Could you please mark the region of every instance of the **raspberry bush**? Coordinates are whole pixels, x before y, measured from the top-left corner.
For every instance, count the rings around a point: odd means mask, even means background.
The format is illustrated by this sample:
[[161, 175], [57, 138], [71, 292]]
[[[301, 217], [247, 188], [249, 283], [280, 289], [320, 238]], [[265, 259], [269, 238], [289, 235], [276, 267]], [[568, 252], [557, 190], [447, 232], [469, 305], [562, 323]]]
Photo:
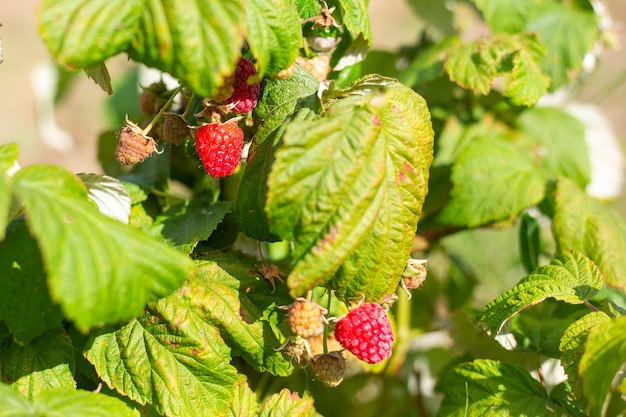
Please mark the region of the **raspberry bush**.
[[[398, 50], [373, 50], [367, 3], [349, 0], [209, 1], [175, 0], [42, 0], [37, 10], [41, 38], [58, 64], [86, 74], [116, 102], [117, 121], [98, 138], [99, 174], [75, 174], [51, 163], [20, 167], [17, 143], [0, 145], [0, 415], [227, 416], [618, 416], [626, 411], [623, 371], [626, 360], [626, 221], [610, 202], [618, 195], [590, 156], [612, 152], [580, 115], [597, 114], [595, 107], [576, 104], [576, 88], [586, 83], [613, 38], [611, 20], [599, 0], [497, 0], [409, 1], [411, 8], [424, 23], [422, 34]], [[110, 79], [106, 63], [121, 54], [134, 64], [122, 80]], [[144, 66], [159, 70], [163, 77], [138, 86], [137, 75]]]

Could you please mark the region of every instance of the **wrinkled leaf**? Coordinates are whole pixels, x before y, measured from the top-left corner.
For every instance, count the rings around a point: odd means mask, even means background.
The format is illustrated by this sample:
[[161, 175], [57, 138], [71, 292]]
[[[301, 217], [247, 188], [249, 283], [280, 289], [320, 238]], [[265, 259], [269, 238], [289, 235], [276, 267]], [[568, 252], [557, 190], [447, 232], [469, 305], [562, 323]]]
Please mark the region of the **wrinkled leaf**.
[[580, 359], [579, 376], [582, 382], [583, 392], [590, 405], [592, 415], [600, 415], [604, 405], [614, 395], [622, 405], [622, 409], [626, 408], [626, 402], [619, 397], [624, 393], [620, 391], [619, 385], [623, 379], [623, 370], [626, 365], [626, 316], [622, 316], [615, 319], [601, 322], [597, 326], [590, 330], [583, 355]]
[[325, 97], [327, 110], [324, 117], [311, 121], [296, 121], [288, 125], [270, 174], [267, 211], [272, 231], [284, 239], [295, 241], [295, 265], [288, 279], [292, 295], [297, 297], [317, 285], [327, 285], [342, 292], [337, 295], [343, 299], [379, 299], [395, 290], [404, 265], [398, 258], [408, 258], [427, 186], [428, 169], [432, 160], [432, 131], [429, 114], [423, 99], [411, 90], [392, 80], [373, 76], [360, 80], [344, 90], [331, 89]]
[[574, 182], [562, 177], [557, 183], [555, 195], [555, 211], [553, 225], [553, 231], [558, 247], [561, 252], [572, 250], [580, 251], [595, 262], [602, 273], [608, 285], [622, 289], [626, 288], [626, 241], [626, 221], [614, 210], [609, 206], [589, 196], [576, 186]]
[[235, 388], [233, 401], [230, 408], [230, 412], [229, 416], [236, 417], [255, 417], [257, 414], [258, 405], [257, 403], [256, 394], [252, 391], [247, 382], [247, 378], [239, 373], [238, 376], [238, 382]]
[[291, 392], [285, 388], [284, 389], [268, 398], [261, 406], [259, 417], [312, 417], [317, 415], [314, 406], [314, 402], [312, 397], [308, 396], [301, 398], [297, 392]]
[[579, 364], [585, 350], [585, 345], [590, 332], [599, 325], [610, 320], [609, 316], [602, 312], [592, 312], [584, 316], [573, 323], [566, 329], [561, 339], [559, 349], [561, 352], [561, 362], [566, 372], [569, 383], [573, 388], [576, 393], [580, 394], [579, 377]]
[[40, 253], [37, 243], [30, 235], [23, 220], [16, 220], [8, 226], [6, 238], [0, 245], [0, 310], [0, 320], [3, 320], [13, 335], [14, 339], [21, 343], [28, 343], [37, 336], [61, 323], [63, 316], [58, 305], [53, 304], [49, 294]]
[[190, 273], [192, 265], [190, 260], [172, 248], [145, 235], [138, 230], [120, 223], [101, 214], [87, 200], [87, 190], [82, 182], [75, 176], [61, 168], [49, 165], [34, 165], [18, 171], [13, 180], [14, 190], [25, 207], [28, 227], [40, 246], [52, 299], [61, 305], [66, 316], [74, 321], [79, 328], [84, 330], [103, 323], [113, 323], [139, 315], [148, 299], [167, 295], [179, 286]]
[[520, 152], [519, 148], [510, 142], [493, 138], [477, 138], [465, 147], [460, 153], [452, 169], [451, 177], [453, 184], [449, 202], [439, 216], [438, 221], [444, 224], [472, 227], [504, 219], [516, 215], [524, 209], [538, 203], [543, 199], [545, 190], [545, 179], [537, 169], [530, 157]]
[[201, 199], [185, 202], [171, 207], [157, 217], [151, 227], [151, 233], [157, 233], [162, 236], [181, 251], [188, 254], [191, 253], [199, 241], [206, 240], [222, 221], [227, 213], [231, 213], [231, 203], [227, 202], [217, 202], [209, 204]]
[[553, 417], [557, 414], [553, 411], [556, 405], [549, 399], [544, 387], [537, 381], [522, 367], [515, 365], [502, 364], [492, 360], [474, 360], [476, 361], [461, 364], [451, 369], [444, 377], [441, 383], [443, 388], [444, 396], [438, 415], [443, 417], [454, 416], [492, 416], [496, 417], [515, 416]]
[[485, 323], [493, 334], [498, 334], [505, 321], [526, 307], [536, 304], [547, 298], [552, 298], [574, 304], [579, 304], [593, 297], [603, 287], [603, 278], [596, 266], [590, 259], [577, 252], [567, 252], [558, 256], [548, 265], [540, 267], [521, 281], [517, 285], [494, 300], [482, 309], [479, 315], [479, 320]]
[[246, 18], [243, 0], [225, 0], [217, 2], [198, 2], [194, 0], [146, 0], [146, 6], [140, 11], [140, 21], [129, 51], [131, 58], [171, 74], [187, 83], [189, 87], [202, 96], [210, 96], [224, 83], [224, 79], [233, 72], [244, 39]]
[[121, 417], [139, 417], [139, 413], [131, 409], [122, 401], [116, 398], [83, 390], [52, 390], [44, 392], [31, 402], [21, 395], [13, 391], [6, 385], [0, 383], [0, 417], [31, 417], [52, 416], [75, 417], [108, 417], [112, 416]]
[[205, 320], [218, 328], [222, 336], [233, 349], [233, 355], [242, 357], [259, 372], [268, 371], [275, 375], [285, 376], [291, 374], [293, 367], [290, 361], [285, 358], [282, 353], [274, 350], [282, 345], [281, 334], [278, 326], [281, 320], [276, 306], [288, 304], [292, 301], [287, 294], [284, 286], [278, 284], [274, 292], [271, 283], [262, 278], [259, 272], [259, 266], [246, 261], [239, 260], [226, 254], [215, 253], [207, 255], [196, 261], [196, 274], [180, 291], [188, 304]]
[[2, 369], [1, 380], [11, 385], [13, 389], [29, 399], [37, 398], [41, 393], [53, 389], [73, 390], [76, 386], [73, 376], [74, 368], [74, 351], [72, 342], [61, 326], [39, 335], [27, 344], [23, 345], [14, 342], [10, 342], [0, 347], [0, 369]]
[[115, 331], [103, 330], [94, 335], [87, 346], [85, 356], [95, 367], [98, 374], [107, 385], [140, 404], [150, 403], [162, 414], [169, 417], [196, 417], [222, 415], [231, 403], [236, 382], [236, 371], [230, 364], [230, 350], [223, 342], [216, 328], [205, 322], [195, 309], [185, 303], [181, 293], [177, 292], [150, 305], [143, 315]]

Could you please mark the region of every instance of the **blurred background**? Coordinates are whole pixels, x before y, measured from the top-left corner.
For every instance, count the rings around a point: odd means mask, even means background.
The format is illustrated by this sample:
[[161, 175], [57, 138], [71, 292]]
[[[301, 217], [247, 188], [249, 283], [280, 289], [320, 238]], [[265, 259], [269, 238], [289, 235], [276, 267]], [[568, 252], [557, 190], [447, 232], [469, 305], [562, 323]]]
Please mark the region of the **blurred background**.
[[[20, 151], [20, 164], [24, 166], [45, 162], [58, 164], [73, 172], [101, 172], [97, 157], [96, 139], [102, 131], [114, 128], [117, 118], [112, 111], [112, 99], [82, 73], [72, 79], [71, 87], [59, 96], [54, 88], [55, 73], [46, 49], [39, 37], [36, 21], [37, 0], [5, 1], [0, 10], [0, 31], [4, 60], [0, 67], [0, 143], [18, 142]], [[623, 105], [626, 95], [626, 2], [622, 0], [606, 0], [604, 3], [613, 19], [615, 34], [622, 48], [604, 51], [596, 71], [576, 93], [574, 101], [598, 105], [623, 147], [626, 140], [626, 113]], [[425, 24], [416, 17], [409, 2], [418, 0], [371, 0], [369, 5], [373, 34], [374, 49], [393, 50], [415, 43]], [[107, 62], [115, 88], [120, 88], [120, 82], [129, 82], [125, 76], [133, 65], [121, 55]], [[132, 108], [135, 104], [115, 102], [115, 106]], [[621, 197], [619, 206], [626, 207]]]

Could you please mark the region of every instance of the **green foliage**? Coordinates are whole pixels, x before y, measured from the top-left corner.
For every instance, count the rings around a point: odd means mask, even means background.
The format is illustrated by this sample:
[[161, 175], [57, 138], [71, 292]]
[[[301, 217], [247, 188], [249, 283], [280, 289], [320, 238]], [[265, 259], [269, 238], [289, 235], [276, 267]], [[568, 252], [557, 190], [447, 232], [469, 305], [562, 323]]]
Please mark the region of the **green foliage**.
[[[535, 104], [548, 93], [586, 82], [585, 56], [597, 52], [608, 35], [590, 1], [407, 0], [424, 29], [419, 38], [406, 40], [402, 49], [374, 51], [366, 0], [245, 0], [202, 2], [187, 0], [42, 0], [37, 12], [41, 38], [58, 64], [83, 72], [108, 94], [113, 123], [99, 136], [98, 159], [105, 174], [74, 174], [54, 165], [19, 166], [17, 144], [0, 145], [0, 416], [318, 416], [318, 410], [329, 416], [615, 416], [625, 413], [626, 301], [626, 222], [609, 202], [597, 200], [585, 191], [592, 178], [587, 126], [563, 108]], [[328, 308], [327, 318], [343, 316], [355, 302], [372, 301], [388, 304], [395, 337], [391, 359], [371, 367], [348, 355], [348, 369], [339, 387], [325, 387], [313, 374], [309, 355], [341, 349], [332, 338], [333, 320], [324, 322], [322, 335], [303, 341], [293, 335], [286, 310], [300, 296]], [[239, 170], [225, 179], [208, 178], [199, 162], [192, 135], [201, 124], [228, 120], [242, 128], [246, 145]], [[142, 115], [137, 106], [137, 67], [121, 81], [111, 79], [106, 60], [119, 55], [174, 76], [181, 88], [165, 85], [152, 91], [162, 113]], [[254, 112], [239, 118], [222, 102], [240, 57], [251, 59], [258, 73], [247, 81], [261, 85]], [[120, 166], [114, 156], [125, 113], [156, 142], [156, 153], [133, 167]], [[164, 111], [181, 116], [192, 134], [177, 144], [165, 142], [160, 117]], [[417, 285], [410, 277], [429, 275], [410, 300], [400, 289]]]

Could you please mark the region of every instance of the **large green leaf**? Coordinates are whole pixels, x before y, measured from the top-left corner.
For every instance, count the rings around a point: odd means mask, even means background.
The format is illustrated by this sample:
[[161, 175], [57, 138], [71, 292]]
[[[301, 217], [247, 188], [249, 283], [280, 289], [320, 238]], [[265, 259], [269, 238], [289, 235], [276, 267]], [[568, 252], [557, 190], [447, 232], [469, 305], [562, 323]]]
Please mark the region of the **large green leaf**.
[[264, 0], [246, 0], [247, 41], [251, 51], [257, 60], [257, 69], [260, 78], [266, 73], [275, 74], [281, 70], [290, 66], [294, 61], [302, 44], [302, 31], [299, 16], [291, 1], [287, 0], [268, 1]]
[[599, 325], [610, 320], [609, 316], [602, 312], [598, 311], [589, 313], [571, 324], [565, 331], [561, 339], [559, 349], [561, 352], [561, 362], [565, 370], [569, 382], [575, 392], [580, 393], [579, 378], [579, 367], [580, 361], [585, 351], [585, 345], [590, 332]]
[[465, 416], [474, 417], [484, 416], [499, 417], [517, 416], [550, 417], [556, 416], [555, 405], [549, 398], [544, 387], [537, 381], [522, 367], [515, 365], [502, 364], [492, 360], [477, 360], [454, 367], [446, 374], [440, 384], [443, 388], [444, 396], [438, 415], [442, 417], [455, 416], [461, 417]]
[[531, 9], [537, 1], [535, 0], [526, 0], [522, 1], [516, 0], [472, 0], [482, 13], [485, 20], [493, 31], [498, 32], [516, 33], [523, 30], [529, 17]]
[[579, 187], [584, 187], [590, 181], [590, 163], [583, 125], [579, 120], [560, 109], [551, 107], [534, 107], [523, 112], [517, 119], [517, 126], [520, 132], [525, 135], [525, 140], [534, 152], [539, 149], [543, 167], [547, 175], [553, 178], [564, 176], [574, 180]]
[[231, 210], [231, 203], [227, 202], [221, 202], [209, 203], [201, 198], [196, 200], [188, 201], [171, 207], [157, 217], [151, 227], [151, 233], [157, 233], [162, 236], [180, 250], [187, 254], [191, 253], [199, 241], [206, 240], [217, 227], [218, 225]]
[[492, 138], [487, 139], [479, 138], [463, 148], [454, 164], [451, 177], [453, 184], [449, 202], [440, 214], [438, 220], [444, 224], [473, 227], [507, 218], [516, 215], [527, 207], [537, 204], [543, 199], [545, 190], [545, 179], [537, 169], [532, 159], [513, 144], [504, 140]]
[[257, 403], [256, 394], [252, 391], [247, 382], [247, 378], [243, 374], [238, 374], [238, 382], [235, 388], [233, 401], [230, 407], [231, 413], [227, 416], [238, 417], [255, 417], [257, 414], [258, 405]]
[[491, 332], [498, 333], [505, 321], [525, 308], [538, 303], [547, 298], [552, 298], [574, 304], [582, 303], [595, 295], [603, 287], [603, 279], [595, 264], [585, 256], [577, 252], [568, 252], [560, 255], [548, 265], [539, 267], [510, 290], [506, 292], [491, 302], [481, 310], [478, 319], [486, 324]]
[[531, 16], [525, 28], [527, 32], [538, 33], [540, 41], [545, 45], [547, 50], [542, 62], [542, 67], [552, 80], [550, 88], [553, 91], [567, 83], [582, 67], [584, 56], [590, 51], [597, 40], [598, 34], [597, 18], [593, 11], [568, 6], [559, 2], [542, 2], [531, 9]]
[[37, 397], [43, 392], [53, 389], [63, 389], [70, 390], [75, 388], [76, 384], [73, 377], [74, 367], [74, 351], [72, 343], [62, 327], [58, 326], [57, 328], [47, 331], [23, 346], [15, 342], [10, 342], [0, 347], [0, 369], [2, 369], [1, 380], [11, 385], [14, 390], [30, 399]]
[[41, 36], [52, 55], [62, 63], [71, 67], [79, 68], [92, 66], [100, 63], [108, 58], [126, 50], [134, 37], [142, 10], [146, 0], [93, 0], [89, 1], [67, 0], [43, 0], [39, 8], [39, 27]]
[[243, 0], [231, 0], [199, 2], [195, 0], [146, 0], [146, 6], [141, 10], [140, 21], [129, 51], [130, 56], [134, 59], [169, 73], [185, 81], [197, 93], [204, 96], [210, 96], [224, 82], [224, 78], [233, 72], [244, 39], [246, 18]]
[[196, 274], [180, 291], [185, 300], [202, 318], [218, 328], [222, 336], [233, 349], [233, 355], [242, 357], [257, 370], [283, 376], [290, 375], [294, 366], [279, 352], [275, 351], [283, 342], [278, 328], [282, 315], [278, 314], [276, 306], [288, 304], [292, 302], [284, 286], [278, 286], [274, 292], [271, 284], [260, 276], [257, 266], [248, 261], [241, 260], [225, 254], [215, 253], [204, 256], [196, 262]]
[[297, 392], [292, 393], [288, 389], [284, 388], [284, 389], [268, 398], [261, 406], [259, 417], [313, 417], [317, 415], [314, 405], [313, 397], [309, 396], [301, 398]]
[[0, 299], [0, 320], [3, 320], [13, 335], [14, 339], [21, 343], [28, 343], [37, 336], [61, 323], [63, 316], [58, 305], [53, 304], [49, 294], [40, 252], [36, 241], [31, 237], [23, 220], [15, 220], [8, 227], [5, 241], [0, 242]]
[[52, 416], [75, 417], [108, 417], [112, 416], [121, 417], [139, 417], [139, 413], [131, 409], [121, 400], [101, 394], [80, 390], [52, 390], [44, 392], [31, 402], [21, 395], [13, 391], [6, 385], [0, 383], [0, 417], [33, 417]]
[[623, 217], [609, 206], [585, 194], [572, 180], [561, 178], [557, 183], [555, 194], [555, 211], [553, 225], [553, 230], [558, 247], [560, 251], [578, 250], [594, 261], [602, 273], [608, 285], [620, 288], [626, 288], [626, 241], [626, 222]]
[[428, 110], [423, 99], [411, 90], [393, 80], [372, 76], [358, 81], [345, 90], [331, 89], [326, 97], [326, 111], [323, 117], [312, 121], [296, 121], [288, 125], [270, 174], [267, 211], [272, 231], [282, 238], [295, 241], [295, 264], [288, 281], [293, 296], [298, 296], [317, 285], [327, 285], [341, 290], [340, 299], [379, 299], [395, 290], [404, 265], [399, 259], [408, 259], [427, 187], [428, 169], [432, 160], [432, 130]]
[[621, 410], [626, 409], [626, 403], [623, 398], [626, 393], [623, 378], [623, 369], [626, 364], [626, 316], [622, 316], [615, 319], [601, 323], [590, 331], [584, 353], [581, 358], [579, 371], [582, 382], [584, 395], [590, 404], [591, 416], [606, 415], [602, 412], [604, 404], [610, 401], [611, 397], [615, 397], [621, 403]]
[[150, 305], [142, 316], [115, 331], [104, 330], [93, 336], [86, 349], [85, 356], [95, 367], [102, 380], [122, 394], [141, 404], [151, 403], [161, 414], [170, 417], [194, 417], [224, 415], [233, 399], [233, 392], [237, 382], [235, 369], [230, 364], [230, 351], [221, 338], [217, 329], [203, 320], [197, 309], [186, 304], [180, 291]]
[[18, 154], [18, 146], [14, 143], [0, 146], [0, 242], [5, 238], [6, 228], [9, 221], [9, 214], [12, 200], [11, 185], [9, 178], [7, 178], [7, 173], [14, 167], [17, 162]]
[[189, 259], [172, 248], [145, 235], [138, 230], [103, 215], [87, 200], [87, 191], [83, 183], [74, 175], [58, 167], [47, 165], [35, 165], [18, 171], [13, 178], [14, 191], [25, 207], [28, 227], [40, 246], [52, 299], [61, 305], [66, 316], [74, 321], [78, 327], [84, 330], [103, 323], [114, 323], [140, 314], [147, 300], [169, 294], [179, 286], [191, 272], [192, 264]]

